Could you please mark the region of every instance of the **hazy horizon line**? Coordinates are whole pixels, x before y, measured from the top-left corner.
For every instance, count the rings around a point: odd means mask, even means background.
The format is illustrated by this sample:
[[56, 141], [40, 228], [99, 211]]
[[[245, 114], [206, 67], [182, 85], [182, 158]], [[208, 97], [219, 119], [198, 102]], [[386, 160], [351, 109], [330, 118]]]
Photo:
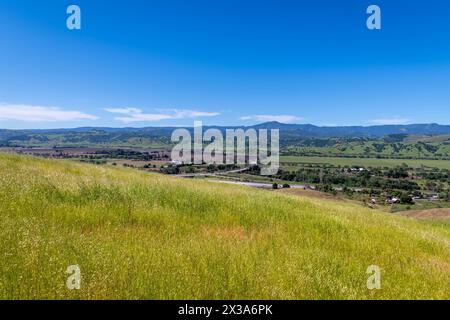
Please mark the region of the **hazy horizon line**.
[[[308, 123], [285, 123], [277, 121], [268, 121], [264, 122], [260, 122], [249, 125], [221, 125], [207, 124], [202, 127], [235, 128], [260, 126], [266, 124], [277, 124], [285, 126], [312, 126], [320, 128], [344, 128], [359, 127], [363, 128], [378, 127], [404, 127], [422, 125], [427, 125], [450, 126], [450, 124], [442, 124], [435, 122], [400, 124], [378, 124], [364, 125], [360, 124], [340, 125], [324, 125]], [[135, 129], [158, 128], [193, 128], [195, 125], [163, 125], [159, 126], [90, 126], [68, 127], [46, 128], [19, 128], [13, 129], [0, 127], [0, 130], [13, 131], [33, 131], [38, 130], [42, 131], [59, 130], [93, 129]]]

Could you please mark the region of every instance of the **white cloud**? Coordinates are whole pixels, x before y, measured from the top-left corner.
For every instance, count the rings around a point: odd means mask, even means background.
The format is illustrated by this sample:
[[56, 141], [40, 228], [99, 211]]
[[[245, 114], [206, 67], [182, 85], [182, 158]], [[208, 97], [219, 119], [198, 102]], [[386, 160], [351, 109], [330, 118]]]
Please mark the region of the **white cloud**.
[[104, 110], [111, 113], [126, 114], [136, 113], [140, 113], [143, 112], [139, 109], [135, 108], [105, 108]]
[[212, 112], [205, 112], [192, 110], [182, 109], [157, 109], [158, 113], [143, 113], [142, 109], [132, 108], [106, 108], [105, 111], [112, 113], [125, 115], [127, 116], [123, 116], [114, 118], [116, 120], [121, 121], [126, 123], [137, 122], [154, 122], [163, 120], [176, 119], [194, 118], [201, 117], [210, 117], [220, 115], [220, 113]]
[[249, 120], [265, 122], [271, 121], [275, 121], [283, 123], [291, 123], [302, 120], [303, 118], [291, 115], [253, 115], [251, 116], [245, 116], [240, 118], [240, 120]]
[[13, 120], [29, 122], [57, 122], [81, 120], [94, 120], [99, 119], [95, 116], [74, 110], [63, 110], [57, 107], [52, 107], [38, 106], [19, 104], [15, 105], [9, 104], [0, 104], [0, 120]]
[[211, 117], [220, 115], [220, 113], [214, 112], [205, 112], [192, 110], [182, 109], [158, 109], [157, 111], [165, 113], [166, 112], [172, 114], [175, 118], [179, 119], [186, 118], [207, 117]]
[[406, 124], [411, 121], [410, 120], [410, 119], [403, 118], [399, 118], [395, 117], [397, 118], [386, 118], [370, 120], [370, 123], [377, 125], [399, 125]]

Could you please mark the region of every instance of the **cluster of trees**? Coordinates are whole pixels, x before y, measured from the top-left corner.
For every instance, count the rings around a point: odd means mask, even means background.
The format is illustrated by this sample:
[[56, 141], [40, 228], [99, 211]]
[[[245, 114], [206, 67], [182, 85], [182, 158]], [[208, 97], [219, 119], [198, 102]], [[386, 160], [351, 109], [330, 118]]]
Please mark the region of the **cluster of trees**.
[[94, 164], [99, 165], [103, 165], [107, 163], [106, 160], [100, 159], [94, 159], [88, 158], [90, 159], [81, 159], [80, 161], [82, 162]]
[[227, 171], [234, 170], [239, 168], [237, 165], [233, 164], [210, 164], [207, 166], [207, 170], [208, 172]]
[[417, 175], [421, 178], [425, 180], [433, 181], [437, 181], [445, 183], [450, 183], [450, 171], [446, 169], [437, 169], [437, 168], [430, 171], [431, 170], [418, 170]]
[[158, 158], [158, 154], [153, 153], [136, 151], [132, 150], [118, 149], [111, 149], [109, 150], [104, 150], [96, 151], [94, 156], [92, 157], [103, 158], [126, 159], [138, 160], [145, 161], [150, 161], [155, 159]]
[[396, 168], [391, 168], [384, 172], [385, 176], [390, 178], [399, 179], [408, 178], [409, 175], [408, 172], [409, 169], [407, 165], [403, 164], [403, 165], [395, 167]]
[[169, 166], [165, 167], [161, 167], [160, 169], [160, 172], [166, 174], [180, 174], [181, 171], [179, 166]]
[[184, 165], [168, 165], [170, 166], [160, 168], [160, 173], [171, 174], [190, 173], [201, 172], [205, 172], [205, 171], [209, 173], [234, 170], [240, 168], [234, 164], [213, 164], [205, 165], [201, 167], [190, 164], [186, 164]]
[[419, 190], [420, 186], [414, 181], [404, 179], [400, 179], [408, 176], [407, 170], [405, 175], [403, 169], [392, 170], [387, 173], [388, 178], [373, 175], [370, 171], [364, 170], [354, 174], [349, 174], [344, 170], [340, 170], [325, 168], [303, 168], [293, 172], [291, 172], [280, 170], [275, 177], [282, 180], [324, 185], [339, 185], [354, 188], [367, 188], [390, 189], [395, 189], [408, 191]]

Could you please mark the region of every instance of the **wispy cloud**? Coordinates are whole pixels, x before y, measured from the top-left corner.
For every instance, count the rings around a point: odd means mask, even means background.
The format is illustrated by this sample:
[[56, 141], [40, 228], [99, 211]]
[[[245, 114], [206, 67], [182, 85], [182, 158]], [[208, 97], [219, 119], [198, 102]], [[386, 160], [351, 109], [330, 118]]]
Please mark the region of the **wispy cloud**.
[[140, 113], [143, 112], [139, 109], [135, 108], [105, 108], [104, 110], [111, 113], [124, 114]]
[[303, 118], [291, 115], [252, 115], [250, 116], [245, 116], [240, 118], [240, 120], [243, 120], [248, 121], [246, 120], [257, 121], [265, 122], [270, 121], [275, 121], [283, 123], [292, 123], [298, 121], [303, 120]]
[[0, 120], [12, 120], [30, 122], [62, 122], [66, 121], [89, 120], [96, 120], [98, 117], [75, 110], [64, 110], [57, 107], [39, 106], [20, 104], [0, 104]]
[[205, 112], [193, 110], [181, 109], [159, 109], [155, 110], [160, 113], [144, 113], [143, 110], [136, 108], [105, 108], [104, 110], [111, 113], [120, 114], [124, 116], [116, 117], [113, 119], [127, 123], [136, 122], [154, 122], [163, 120], [176, 119], [194, 118], [203, 117], [211, 117], [215, 116], [220, 115], [220, 113], [214, 112]]
[[369, 122], [376, 125], [397, 125], [406, 124], [411, 121], [410, 120], [410, 119], [396, 117], [394, 118], [385, 118], [370, 120]]

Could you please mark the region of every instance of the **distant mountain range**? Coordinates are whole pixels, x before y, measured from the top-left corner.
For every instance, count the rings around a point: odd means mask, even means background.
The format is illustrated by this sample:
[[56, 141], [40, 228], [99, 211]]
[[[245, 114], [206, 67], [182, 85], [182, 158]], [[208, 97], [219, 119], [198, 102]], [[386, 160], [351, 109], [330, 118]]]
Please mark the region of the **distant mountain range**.
[[[0, 130], [0, 146], [5, 147], [23, 146], [32, 147], [84, 147], [111, 146], [158, 147], [170, 145], [171, 133], [178, 127], [117, 128], [99, 127], [81, 127], [83, 128], [63, 129], [15, 130]], [[369, 126], [349, 126], [323, 127], [307, 124], [285, 124], [277, 122], [268, 122], [250, 126], [237, 126], [233, 127], [215, 126], [204, 126], [204, 130], [211, 128], [216, 128], [222, 131], [226, 129], [280, 129], [280, 144], [284, 146], [297, 145], [303, 141], [322, 141], [331, 138], [352, 140], [353, 139], [377, 139], [389, 136], [386, 141], [402, 141], [409, 136], [438, 136], [450, 135], [450, 125], [426, 124]]]
[[265, 128], [270, 129], [275, 128], [281, 131], [290, 131], [306, 137], [372, 137], [377, 138], [395, 134], [418, 135], [443, 135], [450, 134], [450, 125], [428, 124], [395, 125], [360, 126], [346, 126], [322, 127], [309, 124], [283, 124], [276, 122], [268, 122], [253, 126], [257, 128]]
[[[306, 138], [323, 137], [323, 138], [332, 137], [372, 137], [377, 138], [395, 134], [418, 135], [443, 135], [450, 134], [450, 125], [428, 124], [392, 125], [356, 126], [319, 126], [308, 124], [286, 124], [273, 121], [250, 126], [204, 126], [204, 130], [211, 128], [217, 128], [223, 130], [231, 128], [240, 128], [247, 129], [251, 128], [258, 129], [278, 129], [282, 132], [293, 134]], [[158, 136], [156, 135], [166, 136], [178, 127], [150, 127], [134, 128], [130, 127], [124, 128], [100, 127], [81, 127], [70, 129], [50, 129], [16, 130], [0, 130], [0, 137], [22, 134], [62, 134], [70, 132], [75, 133], [97, 132], [116, 133], [133, 133], [148, 134], [152, 136]]]

